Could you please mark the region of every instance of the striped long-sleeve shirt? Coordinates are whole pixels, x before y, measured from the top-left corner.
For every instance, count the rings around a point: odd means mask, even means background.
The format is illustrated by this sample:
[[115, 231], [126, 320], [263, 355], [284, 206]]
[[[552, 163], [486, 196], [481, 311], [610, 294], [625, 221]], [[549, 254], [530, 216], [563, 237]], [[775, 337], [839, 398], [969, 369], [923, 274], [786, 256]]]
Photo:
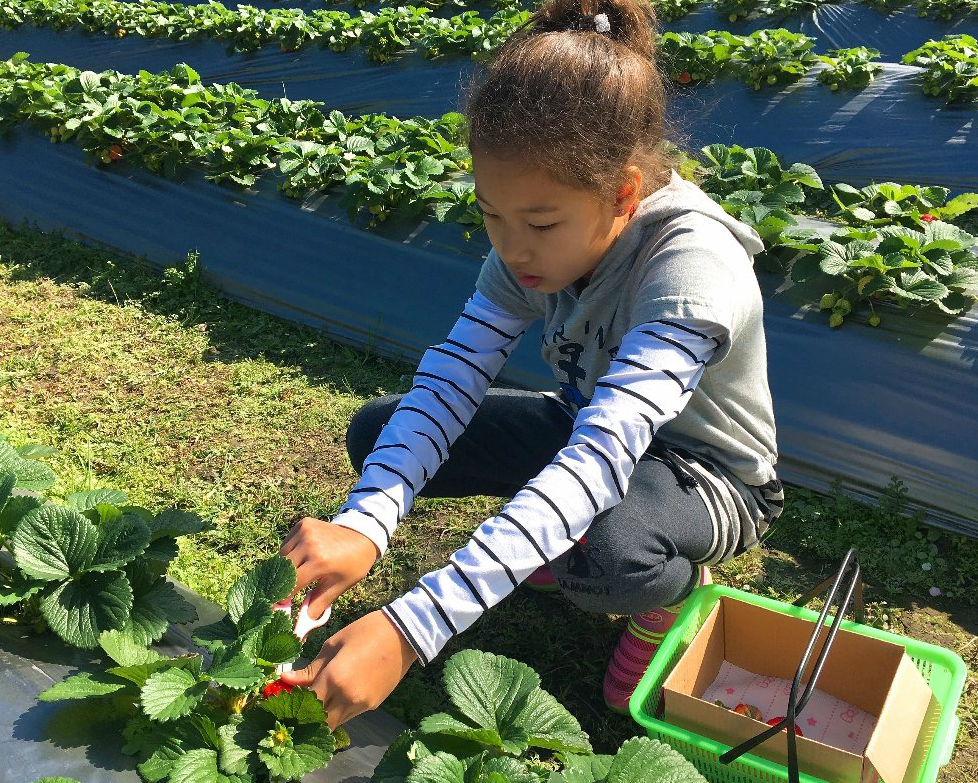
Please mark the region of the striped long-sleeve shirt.
[[[567, 446], [495, 516], [484, 521], [445, 567], [425, 575], [412, 591], [383, 608], [425, 664], [435, 657], [452, 636], [468, 628], [487, 609], [500, 601], [542, 564], [552, 562], [584, 535], [595, 516], [622, 501], [638, 458], [647, 450], [655, 433], [682, 410], [703, 373], [708, 360], [727, 337], [725, 328], [703, 320], [645, 322], [627, 332], [606, 374], [596, 384], [592, 401], [579, 411]], [[476, 291], [445, 341], [426, 350], [414, 378], [414, 386], [403, 398], [364, 464], [361, 478], [334, 522], [368, 536], [383, 554], [399, 521], [408, 513], [417, 492], [448, 456], [449, 446], [461, 435], [498, 372], [518, 343], [530, 321], [509, 314]]]

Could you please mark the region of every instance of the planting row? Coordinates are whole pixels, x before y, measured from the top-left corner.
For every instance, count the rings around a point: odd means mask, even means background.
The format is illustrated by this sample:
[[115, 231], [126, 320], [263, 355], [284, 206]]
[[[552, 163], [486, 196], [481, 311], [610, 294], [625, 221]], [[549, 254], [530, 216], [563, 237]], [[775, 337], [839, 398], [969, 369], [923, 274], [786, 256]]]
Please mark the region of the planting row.
[[[216, 2], [187, 6], [162, 2], [127, 3], [116, 0], [0, 0], [0, 25], [13, 28], [25, 22], [59, 28], [79, 26], [87, 30], [120, 37], [129, 34], [185, 40], [200, 35], [227, 41], [231, 51], [251, 51], [276, 42], [284, 52], [314, 43], [339, 52], [358, 44], [374, 61], [387, 62], [412, 47], [428, 58], [450, 55], [481, 57], [488, 55], [529, 17], [526, 11], [505, 8], [486, 19], [473, 9], [448, 19], [434, 16], [428, 7], [405, 6], [383, 9], [376, 14], [361, 10], [358, 17], [342, 11], [287, 9], [261, 9], [241, 4], [233, 11]], [[814, 38], [782, 29], [763, 29], [744, 36], [721, 30], [698, 33], [665, 33], [659, 38], [662, 68], [676, 84], [695, 84], [725, 75], [737, 77], [753, 88], [783, 86], [801, 78], [813, 65], [824, 63], [817, 80], [833, 89], [866, 87], [880, 68], [878, 50], [865, 47], [832, 50], [826, 55], [813, 54]], [[903, 62], [926, 68], [922, 82], [924, 93], [951, 101], [978, 98], [978, 45], [972, 36], [957, 35], [930, 42], [904, 56]]]
[[[296, 588], [296, 570], [290, 561], [276, 554], [235, 581], [228, 592], [224, 617], [193, 632], [193, 642], [209, 653], [207, 662], [197, 650], [169, 658], [152, 648], [171, 624], [196, 621], [196, 611], [164, 577], [168, 562], [176, 556], [176, 536], [197, 533], [206, 527], [199, 517], [173, 508], [156, 514], [128, 503], [125, 493], [112, 488], [73, 493], [60, 503], [12, 491], [49, 489], [56, 481], [53, 472], [37, 459], [53, 451], [40, 445], [15, 448], [0, 437], [0, 549], [12, 557], [12, 567], [0, 562], [0, 603], [12, 621], [40, 633], [53, 629], [68, 645], [95, 650], [108, 666], [74, 674], [37, 695], [40, 701], [97, 700], [101, 717], [124, 721], [120, 751], [133, 757], [139, 776], [148, 783], [286, 783], [325, 767], [335, 752], [350, 744], [345, 730], [330, 731], [323, 705], [315, 692], [278, 681], [278, 667], [295, 662], [304, 653], [288, 613], [273, 610]], [[692, 766], [668, 747], [647, 739], [628, 741], [615, 756], [596, 755], [576, 719], [541, 687], [537, 673], [519, 662], [468, 649], [447, 661], [444, 678], [452, 710], [427, 717], [417, 731], [406, 731], [389, 749], [372, 778], [379, 783], [647, 783], [667, 777], [677, 783], [705, 783]]]
[[[34, 64], [24, 52], [0, 64], [0, 115], [5, 125], [29, 122], [49, 133], [52, 142], [77, 141], [101, 166], [123, 161], [172, 177], [186, 164], [202, 167], [209, 179], [251, 186], [262, 173], [277, 173], [281, 192], [295, 198], [343, 185], [340, 203], [352, 221], [366, 211], [370, 226], [391, 217], [416, 218], [423, 214], [478, 229], [484, 225], [469, 174], [471, 159], [464, 142], [464, 118], [459, 114], [401, 120], [377, 113], [351, 119], [314, 101], [264, 100], [235, 84], [203, 86], [197, 73], [184, 64], [157, 75], [142, 71], [137, 78], [111, 71], [95, 74], [56, 64]], [[836, 326], [858, 303], [896, 302], [902, 305], [932, 305], [954, 315], [970, 307], [978, 288], [972, 236], [951, 223], [978, 205], [978, 194], [967, 193], [950, 200], [947, 188], [882, 183], [859, 189], [839, 183], [826, 194], [820, 176], [809, 166], [796, 163], [784, 169], [770, 149], [715, 145], [703, 149], [704, 159], [687, 158], [681, 169], [685, 176], [702, 179], [702, 187], [731, 214], [756, 229], [766, 246], [757, 259], [759, 268], [807, 279], [815, 273], [795, 260], [799, 255], [815, 257], [839, 301], [831, 322]], [[790, 211], [825, 215], [847, 226], [830, 243], [799, 227]], [[833, 260], [839, 243], [849, 245], [846, 269]]]
[[[731, 23], [748, 17], [755, 18], [765, 16], [787, 16], [816, 9], [825, 1], [815, 0], [714, 0], [713, 5], [718, 13], [727, 17]], [[978, 0], [918, 0], [909, 4], [903, 0], [859, 0], [884, 14], [888, 14], [899, 7], [910, 4], [916, 7], [919, 16], [947, 21], [955, 21], [969, 14], [978, 13]], [[675, 21], [686, 16], [692, 11], [705, 4], [705, 0], [651, 0], [661, 19]]]

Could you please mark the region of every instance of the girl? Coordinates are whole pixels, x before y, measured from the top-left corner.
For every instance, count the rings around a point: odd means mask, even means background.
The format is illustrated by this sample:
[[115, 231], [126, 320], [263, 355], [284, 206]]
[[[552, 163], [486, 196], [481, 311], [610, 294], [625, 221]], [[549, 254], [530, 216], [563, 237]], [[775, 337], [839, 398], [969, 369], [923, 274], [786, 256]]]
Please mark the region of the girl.
[[[284, 676], [285, 681], [314, 688], [325, 703], [332, 727], [382, 703], [415, 660], [427, 665], [449, 641], [522, 583], [558, 590], [583, 610], [632, 615], [604, 676], [604, 696], [610, 708], [621, 712], [685, 597], [709, 576], [706, 569], [755, 545], [781, 509], [772, 403], [768, 386], [761, 298], [751, 259], [763, 246], [756, 232], [728, 215], [696, 186], [679, 177], [664, 149], [664, 88], [655, 64], [653, 11], [644, 0], [549, 0], [508, 40], [468, 99], [467, 114], [476, 192], [492, 247], [470, 298], [446, 341], [426, 350], [408, 394], [374, 400], [355, 415], [347, 435], [348, 452], [361, 479], [332, 523], [306, 518], [297, 523], [280, 551], [298, 567], [298, 590], [318, 580], [310, 603], [313, 617], [367, 574], [418, 494], [430, 497], [489, 495], [513, 498], [438, 570], [424, 576], [412, 591], [332, 635], [309, 667]], [[542, 353], [561, 387], [555, 394], [488, 388], [532, 321], [543, 319]]]

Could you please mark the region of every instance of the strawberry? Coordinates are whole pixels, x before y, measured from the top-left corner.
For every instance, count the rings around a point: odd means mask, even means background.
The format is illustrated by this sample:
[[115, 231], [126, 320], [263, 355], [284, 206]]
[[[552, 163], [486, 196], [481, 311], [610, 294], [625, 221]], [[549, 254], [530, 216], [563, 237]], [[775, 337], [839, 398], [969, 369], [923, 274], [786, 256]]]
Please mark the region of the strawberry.
[[123, 155], [123, 150], [121, 146], [117, 144], [114, 144], [109, 147], [108, 154], [110, 160], [116, 160]]
[[762, 721], [763, 719], [761, 711], [756, 706], [742, 703], [739, 703], [734, 709], [733, 711], [739, 714], [744, 715], [758, 721]]
[[833, 293], [826, 293], [821, 297], [819, 305], [820, 309], [828, 309], [833, 307], [836, 303], [838, 299], [837, 295]]
[[678, 81], [683, 84], [689, 83], [692, 79], [691, 74], [687, 71], [683, 71], [678, 77]]
[[931, 213], [924, 213], [920, 215], [921, 220], [927, 222], [931, 222], [937, 219]]
[[[767, 725], [773, 726], [780, 722], [784, 720], [784, 716], [776, 718], [773, 718], [767, 721]], [[800, 728], [797, 723], [794, 726], [795, 734], [802, 737], [804, 736]]]
[[266, 685], [262, 690], [263, 697], [267, 699], [282, 692], [291, 692], [294, 686], [286, 683], [279, 679], [278, 679]]
[[842, 325], [844, 321], [844, 316], [837, 312], [833, 312], [829, 319], [829, 327], [836, 328]]
[[874, 313], [869, 317], [868, 322], [871, 327], [877, 327], [881, 324], [881, 319], [879, 315]]

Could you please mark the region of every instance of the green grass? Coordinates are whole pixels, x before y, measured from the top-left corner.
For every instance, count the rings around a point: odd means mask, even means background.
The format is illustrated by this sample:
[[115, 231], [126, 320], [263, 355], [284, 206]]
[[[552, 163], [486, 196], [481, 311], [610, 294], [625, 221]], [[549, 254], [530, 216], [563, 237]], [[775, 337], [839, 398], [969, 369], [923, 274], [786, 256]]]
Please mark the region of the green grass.
[[[0, 433], [15, 443], [40, 442], [57, 446], [58, 494], [99, 486], [124, 488], [135, 502], [153, 508], [176, 503], [215, 522], [215, 530], [184, 542], [172, 573], [200, 593], [218, 600], [241, 571], [274, 550], [297, 514], [327, 517], [339, 508], [356, 479], [344, 449], [344, 431], [352, 413], [371, 396], [406, 389], [413, 368], [334, 344], [320, 333], [231, 303], [205, 285], [194, 258], [163, 275], [145, 265], [26, 228], [0, 227]], [[857, 546], [866, 574], [870, 623], [941, 644], [963, 655], [971, 672], [960, 712], [962, 730], [954, 760], [941, 777], [943, 783], [978, 780], [978, 615], [971, 602], [978, 586], [978, 545], [974, 540], [932, 531], [901, 511], [902, 494], [895, 484], [879, 508], [855, 502], [837, 492], [828, 498], [791, 488], [786, 513], [767, 545], [717, 569], [717, 581], [788, 600], [829, 574], [849, 546]], [[638, 731], [629, 719], [607, 712], [600, 695], [603, 671], [623, 626], [623, 619], [583, 614], [559, 597], [519, 590], [451, 644], [431, 667], [415, 667], [384, 707], [410, 724], [440, 706], [440, 663], [459, 648], [474, 647], [522, 659], [540, 672], [544, 684], [577, 716], [600, 750], [607, 751]], [[337, 602], [337, 623], [348, 622], [409, 589], [420, 575], [440, 565], [501, 502], [495, 498], [420, 500], [397, 532], [388, 554], [364, 582]], [[928, 594], [932, 585], [943, 590], [939, 599]]]

